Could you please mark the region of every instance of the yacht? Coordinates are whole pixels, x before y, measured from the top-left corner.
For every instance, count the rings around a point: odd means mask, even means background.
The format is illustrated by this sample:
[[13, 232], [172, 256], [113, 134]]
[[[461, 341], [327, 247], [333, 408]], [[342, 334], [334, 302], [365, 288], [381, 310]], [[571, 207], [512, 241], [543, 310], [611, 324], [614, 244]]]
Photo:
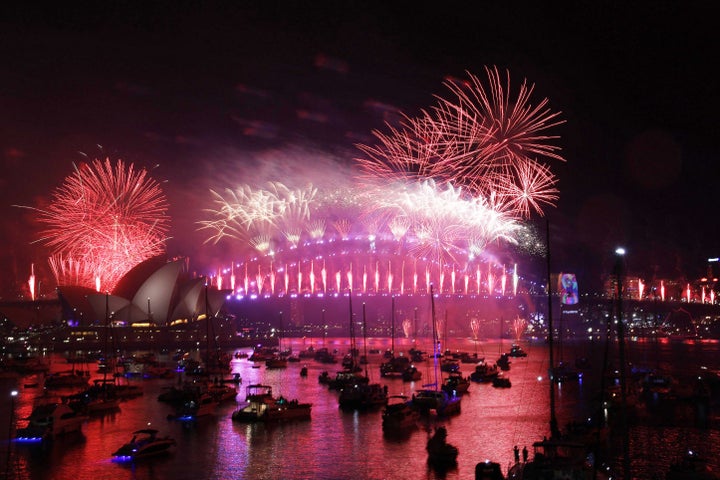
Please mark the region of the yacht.
[[16, 433], [16, 441], [22, 443], [39, 443], [47, 440], [51, 440], [58, 436], [73, 433], [81, 432], [82, 425], [89, 417], [79, 413], [70, 408], [67, 404], [57, 402], [38, 405], [34, 407], [30, 416], [26, 427], [19, 428]]
[[309, 419], [311, 414], [312, 403], [301, 403], [296, 400], [288, 400], [283, 397], [274, 397], [271, 386], [259, 384], [255, 384], [247, 386], [246, 393], [246, 402], [239, 407], [232, 415], [232, 421], [261, 422], [279, 422], [291, 420]]
[[123, 445], [116, 451], [112, 454], [113, 461], [120, 462], [130, 461], [151, 456], [168, 453], [172, 447], [176, 446], [176, 441], [172, 438], [168, 436], [158, 437], [158, 430], [152, 429], [143, 429], [134, 432], [131, 440]]

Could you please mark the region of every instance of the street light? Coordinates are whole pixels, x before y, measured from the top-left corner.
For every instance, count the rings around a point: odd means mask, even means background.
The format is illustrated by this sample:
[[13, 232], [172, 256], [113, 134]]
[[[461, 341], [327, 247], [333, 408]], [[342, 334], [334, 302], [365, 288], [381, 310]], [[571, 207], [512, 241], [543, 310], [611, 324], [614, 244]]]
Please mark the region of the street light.
[[617, 312], [618, 316], [617, 323], [617, 331], [619, 352], [621, 395], [621, 419], [623, 438], [623, 478], [627, 479], [631, 478], [630, 474], [629, 441], [629, 436], [627, 420], [627, 397], [626, 376], [625, 353], [625, 341], [622, 305], [622, 281], [624, 273], [625, 254], [626, 250], [622, 247], [618, 247], [615, 251], [616, 258], [615, 262], [614, 273], [616, 277], [616, 288]]

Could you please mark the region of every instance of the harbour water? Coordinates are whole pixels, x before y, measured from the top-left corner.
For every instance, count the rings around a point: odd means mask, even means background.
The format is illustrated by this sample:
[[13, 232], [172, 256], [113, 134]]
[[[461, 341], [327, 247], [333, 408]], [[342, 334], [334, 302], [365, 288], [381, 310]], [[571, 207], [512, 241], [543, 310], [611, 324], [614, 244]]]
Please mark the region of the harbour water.
[[[31, 480], [172, 479], [473, 479], [475, 464], [485, 460], [498, 461], [504, 474], [513, 459], [513, 446], [532, 448], [532, 443], [549, 434], [549, 408], [548, 351], [545, 342], [520, 341], [529, 357], [512, 359], [511, 371], [504, 373], [512, 382], [512, 388], [495, 388], [487, 384], [473, 383], [462, 402], [462, 413], [449, 418], [425, 417], [410, 433], [390, 436], [383, 433], [380, 410], [346, 412], [338, 408], [338, 394], [317, 381], [324, 369], [332, 375], [341, 367], [305, 360], [281, 369], [268, 369], [245, 358], [233, 360], [232, 369], [243, 377], [236, 400], [243, 401], [248, 384], [261, 383], [272, 386], [274, 394], [313, 403], [311, 420], [274, 425], [237, 423], [230, 418], [237, 403], [232, 400], [220, 405], [215, 414], [189, 424], [167, 419], [173, 408], [157, 399], [162, 390], [177, 383], [180, 378], [128, 380], [142, 385], [144, 395], [121, 403], [119, 412], [91, 418], [83, 425], [82, 435], [67, 436], [44, 447], [34, 447], [2, 441], [1, 459], [6, 477]], [[667, 468], [688, 447], [706, 455], [715, 471], [720, 470], [720, 427], [711, 409], [701, 426], [691, 418], [657, 418], [632, 425], [630, 433], [631, 466], [633, 478], [662, 479]], [[597, 398], [605, 342], [564, 342], [562, 355], [569, 363], [583, 357], [587, 369], [581, 380], [564, 382], [556, 390], [556, 413], [560, 425], [587, 417]], [[687, 342], [631, 342], [628, 350], [629, 360], [635, 364], [663, 368], [679, 375], [693, 375], [702, 367], [719, 370], [719, 342]], [[42, 392], [42, 377], [30, 376], [13, 379], [0, 379], [2, 397], [0, 431], [12, 436], [11, 420], [21, 426]], [[132, 436], [133, 430], [154, 428], [177, 439], [175, 452], [126, 465], [111, 462], [111, 453]], [[446, 425], [449, 443], [459, 447], [458, 467], [442, 474], [428, 468], [425, 445], [435, 426]], [[387, 385], [389, 394], [411, 394], [433, 379], [432, 359], [417, 366], [424, 378], [416, 383], [379, 377], [380, 353], [372, 353], [367, 368], [371, 381]], [[493, 363], [510, 345], [510, 341], [452, 339], [446, 348], [475, 353]], [[348, 338], [327, 339], [285, 339], [283, 344], [297, 352], [311, 345], [345, 353], [350, 349]], [[366, 349], [382, 352], [390, 347], [390, 339], [368, 339]], [[51, 355], [53, 372], [70, 368], [62, 354]], [[613, 433], [609, 445], [618, 452], [613, 466], [620, 472], [620, 439]], [[407, 352], [413, 345], [409, 339], [395, 340], [395, 351]], [[468, 376], [475, 366], [461, 362], [462, 373]], [[93, 365], [89, 364], [93, 378], [102, 378]], [[300, 368], [308, 367], [308, 377], [301, 377]], [[171, 362], [169, 355], [159, 355], [159, 361]], [[10, 393], [14, 388], [20, 394], [11, 400]], [[425, 351], [432, 347], [418, 344]]]

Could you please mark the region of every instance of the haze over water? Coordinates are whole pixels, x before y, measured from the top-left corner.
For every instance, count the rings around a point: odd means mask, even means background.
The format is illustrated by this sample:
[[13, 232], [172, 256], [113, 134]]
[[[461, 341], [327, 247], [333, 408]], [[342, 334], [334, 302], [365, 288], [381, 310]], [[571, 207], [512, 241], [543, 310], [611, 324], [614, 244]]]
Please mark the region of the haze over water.
[[[428, 417], [405, 436], [389, 437], [383, 434], [380, 410], [346, 412], [338, 408], [338, 394], [318, 382], [318, 374], [327, 369], [332, 375], [341, 365], [326, 365], [311, 360], [288, 364], [288, 368], [269, 370], [261, 363], [258, 369], [247, 359], [234, 359], [232, 369], [242, 375], [243, 384], [238, 387], [237, 401], [244, 401], [246, 385], [257, 383], [272, 385], [274, 394], [313, 403], [312, 420], [276, 425], [234, 423], [230, 416], [236, 405], [232, 400], [220, 405], [215, 416], [187, 424], [166, 419], [173, 407], [156, 399], [163, 389], [177, 383], [177, 379], [129, 380], [143, 385], [144, 396], [121, 403], [120, 412], [102, 417], [92, 417], [83, 427], [83, 436], [65, 437], [44, 449], [13, 445], [11, 466], [16, 478], [32, 480], [67, 479], [83, 480], [118, 479], [427, 479], [472, 479], [476, 463], [487, 459], [498, 462], [506, 474], [514, 445], [529, 447], [549, 433], [548, 353], [546, 344], [521, 342], [529, 357], [512, 359], [511, 371], [505, 373], [512, 383], [511, 389], [498, 389], [486, 384], [473, 383], [462, 402], [462, 414], [447, 419]], [[720, 431], [714, 419], [707, 428], [671, 425], [635, 426], [630, 433], [633, 476], [639, 478], [661, 477], [665, 469], [688, 446], [708, 456], [716, 470], [720, 466], [715, 454], [720, 446]], [[597, 393], [604, 343], [564, 343], [562, 357], [571, 364], [579, 355], [590, 359], [590, 370], [581, 382], [567, 382], [557, 389], [556, 406], [559, 425], [585, 418]], [[690, 374], [701, 364], [717, 370], [719, 343], [646, 343], [631, 343], [627, 352], [635, 365], [668, 366]], [[177, 439], [175, 453], [126, 465], [111, 463], [111, 453], [132, 436], [132, 431], [150, 426]], [[428, 469], [425, 444], [434, 426], [445, 425], [448, 431], [448, 441], [459, 448], [458, 467], [442, 475]], [[1, 379], [3, 400], [0, 432], [8, 432], [10, 389], [18, 388], [15, 416], [20, 419], [27, 417], [41, 388], [24, 387], [39, 379], [27, 376], [16, 381]], [[380, 354], [369, 354], [368, 372], [372, 381], [387, 385], [389, 394], [410, 394], [432, 380], [433, 372], [430, 362], [418, 366], [424, 377], [419, 383], [379, 377]], [[491, 362], [510, 347], [510, 341], [474, 341], [467, 339], [451, 339], [449, 349], [476, 352]], [[349, 339], [285, 339], [283, 347], [291, 346], [295, 352], [312, 345], [348, 352]], [[70, 366], [59, 353], [52, 356], [52, 371], [67, 370]], [[389, 349], [390, 339], [368, 339], [367, 349]], [[396, 340], [396, 351], [408, 352], [411, 340]], [[475, 366], [461, 363], [462, 373], [467, 376]], [[299, 373], [302, 366], [308, 366], [309, 375], [302, 379]], [[94, 378], [100, 378], [94, 364], [89, 364]], [[365, 353], [361, 340], [357, 341], [361, 354]], [[0, 454], [7, 455], [7, 439]], [[428, 352], [431, 343], [418, 345]], [[170, 361], [166, 355], [159, 360]]]

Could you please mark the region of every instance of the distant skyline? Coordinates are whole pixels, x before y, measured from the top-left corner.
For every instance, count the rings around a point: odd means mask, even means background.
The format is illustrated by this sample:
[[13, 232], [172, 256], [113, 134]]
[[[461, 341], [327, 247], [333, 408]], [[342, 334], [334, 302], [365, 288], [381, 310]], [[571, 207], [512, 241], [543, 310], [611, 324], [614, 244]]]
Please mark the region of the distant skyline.
[[[47, 277], [47, 249], [34, 243], [32, 213], [11, 205], [41, 206], [78, 162], [98, 158], [121, 159], [149, 169], [169, 197], [171, 222], [168, 255], [190, 256], [192, 268], [209, 268], [233, 247], [203, 245], [204, 236], [195, 230], [212, 188], [222, 189], [253, 181], [311, 176], [331, 171], [341, 176], [361, 153], [354, 144], [372, 142], [371, 131], [396, 122], [402, 112], [413, 116], [446, 92], [442, 79], [483, 73], [485, 65], [509, 70], [515, 90], [523, 79], [535, 85], [534, 100], [549, 99], [549, 106], [567, 122], [556, 130], [566, 163], [552, 163], [561, 195], [556, 209], [549, 209], [553, 270], [576, 272], [581, 292], [610, 270], [616, 245], [627, 246], [629, 271], [641, 276], [696, 278], [705, 273], [708, 258], [720, 255], [715, 236], [714, 164], [717, 154], [715, 131], [718, 98], [710, 59], [719, 42], [713, 30], [714, 8], [643, 2], [630, 5], [584, 2], [553, 5], [494, 2], [470, 6], [462, 2], [428, 6], [409, 3], [322, 2], [307, 6], [282, 1], [255, 7], [243, 5], [199, 7], [188, 1], [137, 6], [89, 4], [0, 7], [0, 50], [3, 60], [0, 88], [3, 175], [0, 181], [2, 295], [27, 279], [31, 266]], [[536, 216], [532, 220], [542, 232], [546, 221]]]

